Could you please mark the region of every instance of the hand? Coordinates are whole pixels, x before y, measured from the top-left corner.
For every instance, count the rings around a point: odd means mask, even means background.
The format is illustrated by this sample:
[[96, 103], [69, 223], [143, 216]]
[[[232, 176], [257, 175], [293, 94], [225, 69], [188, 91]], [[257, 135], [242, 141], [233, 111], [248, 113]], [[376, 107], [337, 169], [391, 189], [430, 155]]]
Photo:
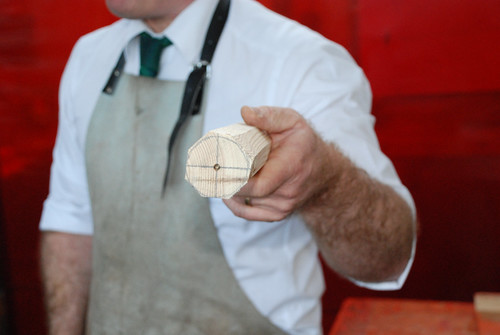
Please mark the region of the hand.
[[328, 156], [326, 143], [321, 139], [302, 116], [292, 109], [265, 106], [253, 108], [243, 107], [241, 111], [244, 122], [267, 132], [271, 136], [272, 144], [268, 160], [258, 173], [233, 197], [223, 201], [235, 215], [249, 220], [264, 221], [277, 221], [285, 218], [303, 205], [324, 186], [324, 179], [319, 176], [324, 169], [325, 161]]

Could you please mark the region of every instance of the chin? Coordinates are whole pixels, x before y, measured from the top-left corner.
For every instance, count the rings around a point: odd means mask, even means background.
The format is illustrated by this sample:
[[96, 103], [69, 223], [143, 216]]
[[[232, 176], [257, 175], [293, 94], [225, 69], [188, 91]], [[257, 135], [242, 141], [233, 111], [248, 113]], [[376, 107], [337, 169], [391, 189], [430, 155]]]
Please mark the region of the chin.
[[109, 11], [116, 16], [123, 18], [137, 19], [142, 17], [140, 11], [142, 8], [140, 1], [134, 0], [106, 0], [106, 5]]

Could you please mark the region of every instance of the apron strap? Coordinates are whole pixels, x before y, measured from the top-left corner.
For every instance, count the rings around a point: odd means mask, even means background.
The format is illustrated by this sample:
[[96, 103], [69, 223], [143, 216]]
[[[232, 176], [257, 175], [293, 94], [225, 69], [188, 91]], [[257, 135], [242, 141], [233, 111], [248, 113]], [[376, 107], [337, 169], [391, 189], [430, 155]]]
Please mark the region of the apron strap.
[[[162, 189], [162, 198], [165, 194], [170, 168], [171, 154], [177, 137], [182, 127], [190, 115], [195, 115], [199, 113], [201, 107], [204, 85], [209, 71], [209, 67], [229, 13], [230, 0], [219, 0], [207, 32], [201, 53], [200, 60], [194, 67], [187, 80], [179, 116], [169, 140], [167, 148], [167, 160]], [[122, 52], [118, 61], [103, 89], [103, 93], [110, 95], [114, 92], [117, 82], [123, 71], [125, 60], [124, 52]]]
[[110, 95], [114, 92], [117, 82], [123, 71], [123, 69], [125, 65], [125, 59], [124, 52], [122, 52], [118, 61], [109, 78], [107, 83], [106, 84], [103, 89], [103, 93]]
[[162, 189], [162, 198], [165, 194], [170, 168], [171, 156], [175, 140], [183, 125], [190, 115], [197, 115], [200, 111], [204, 86], [207, 76], [207, 70], [210, 64], [218, 42], [228, 16], [230, 4], [230, 0], [220, 0], [215, 11], [208, 29], [201, 54], [200, 61], [194, 67], [186, 83], [180, 114], [173, 131], [170, 137], [167, 149], [167, 160]]

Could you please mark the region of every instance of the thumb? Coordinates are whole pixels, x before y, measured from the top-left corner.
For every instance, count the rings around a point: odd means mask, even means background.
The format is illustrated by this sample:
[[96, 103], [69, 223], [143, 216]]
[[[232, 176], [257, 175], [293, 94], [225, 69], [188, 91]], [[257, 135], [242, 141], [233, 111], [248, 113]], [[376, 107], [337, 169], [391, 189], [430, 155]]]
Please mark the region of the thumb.
[[243, 106], [241, 110], [241, 115], [246, 124], [256, 127], [269, 133], [280, 133], [285, 131], [294, 127], [297, 122], [302, 119], [301, 115], [295, 111], [289, 108], [272, 107], [268, 106], [254, 107]]

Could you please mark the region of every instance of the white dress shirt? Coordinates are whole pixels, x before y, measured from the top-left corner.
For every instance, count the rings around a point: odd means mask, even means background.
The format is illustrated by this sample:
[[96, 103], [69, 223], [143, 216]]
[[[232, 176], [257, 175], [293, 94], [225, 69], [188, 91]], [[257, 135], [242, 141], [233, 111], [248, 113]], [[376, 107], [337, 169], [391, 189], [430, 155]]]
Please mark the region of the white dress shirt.
[[[229, 17], [215, 53], [206, 90], [205, 131], [242, 121], [239, 111], [243, 105], [256, 106], [267, 105], [293, 108], [302, 114], [325, 140], [332, 141], [359, 167], [365, 170], [374, 178], [390, 186], [406, 200], [415, 212], [411, 195], [401, 183], [390, 161], [380, 150], [373, 127], [374, 119], [371, 113], [371, 94], [369, 85], [362, 71], [343, 48], [308, 29], [266, 9], [253, 0], [232, 0]], [[242, 288], [260, 312], [290, 334], [321, 334], [321, 310], [320, 299], [324, 289], [324, 279], [317, 255], [318, 249], [299, 215], [293, 215], [282, 221], [270, 223], [246, 221], [233, 215], [220, 199], [210, 199], [210, 208], [226, 258]], [[87, 127], [98, 97], [123, 49], [127, 60], [125, 72], [138, 75], [139, 66], [138, 34], [146, 30], [151, 32], [142, 21], [124, 19], [91, 33], [80, 39], [72, 52], [62, 78], [59, 97], [60, 105], [59, 126], [51, 172], [50, 193], [44, 205], [40, 229], [91, 235], [93, 231], [91, 209], [87, 185], [84, 154]], [[218, 0], [196, 0], [183, 11], [161, 35], [167, 36], [173, 43], [162, 55], [159, 79], [184, 81], [198, 59], [208, 25]], [[402, 286], [413, 260], [413, 256], [399, 280], [383, 283], [355, 283], [361, 286], [382, 290], [397, 289]]]

